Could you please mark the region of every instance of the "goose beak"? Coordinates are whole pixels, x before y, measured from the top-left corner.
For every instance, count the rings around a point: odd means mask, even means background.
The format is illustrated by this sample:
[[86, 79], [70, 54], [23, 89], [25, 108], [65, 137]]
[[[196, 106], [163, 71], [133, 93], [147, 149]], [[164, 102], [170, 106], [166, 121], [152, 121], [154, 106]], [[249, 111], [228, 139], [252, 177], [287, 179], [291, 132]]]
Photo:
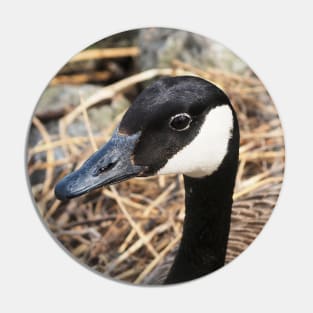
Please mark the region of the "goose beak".
[[139, 175], [143, 173], [146, 167], [135, 165], [132, 159], [136, 143], [140, 136], [140, 132], [132, 135], [120, 135], [116, 129], [110, 141], [96, 152], [77, 170], [64, 177], [61, 181], [58, 182], [55, 188], [55, 196], [60, 200], [64, 201], [72, 198], [77, 197], [97, 188], [116, 183]]

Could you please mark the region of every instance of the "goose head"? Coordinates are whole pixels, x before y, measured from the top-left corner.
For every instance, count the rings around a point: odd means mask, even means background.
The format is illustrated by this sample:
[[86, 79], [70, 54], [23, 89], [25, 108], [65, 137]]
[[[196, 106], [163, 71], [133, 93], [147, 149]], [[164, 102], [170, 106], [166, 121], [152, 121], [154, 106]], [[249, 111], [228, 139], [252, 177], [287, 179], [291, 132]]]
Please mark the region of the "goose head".
[[168, 77], [160, 79], [150, 85], [138, 96], [125, 114], [121, 122], [114, 132], [111, 139], [88, 159], [79, 169], [66, 176], [56, 185], [55, 192], [57, 199], [64, 200], [79, 196], [97, 188], [119, 182], [137, 176], [141, 177], [159, 174], [170, 174], [177, 173], [196, 178], [208, 176], [217, 171], [225, 161], [227, 155], [237, 152], [231, 147], [238, 144], [238, 136], [235, 131], [237, 127], [237, 120], [229, 100], [225, 93], [213, 84], [203, 79], [190, 76], [183, 76], [179, 77]]

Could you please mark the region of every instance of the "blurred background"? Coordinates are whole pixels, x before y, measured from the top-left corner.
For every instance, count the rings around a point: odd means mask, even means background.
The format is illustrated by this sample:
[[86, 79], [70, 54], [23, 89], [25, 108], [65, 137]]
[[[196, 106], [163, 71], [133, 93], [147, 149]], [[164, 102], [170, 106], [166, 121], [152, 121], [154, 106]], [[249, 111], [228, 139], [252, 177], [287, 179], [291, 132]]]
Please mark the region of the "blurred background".
[[94, 44], [76, 55], [64, 65], [50, 82], [37, 103], [29, 131], [27, 155], [27, 163], [31, 192], [37, 209], [45, 224], [55, 237], [76, 259], [105, 276], [137, 284], [159, 284], [165, 276], [180, 240], [184, 215], [184, 191], [181, 175], [175, 175], [133, 179], [107, 188], [103, 188], [67, 202], [61, 202], [54, 197], [54, 186], [59, 179], [79, 166], [99, 147], [105, 143], [136, 96], [152, 81], [162, 76], [195, 75], [211, 81], [223, 89], [230, 98], [238, 116], [241, 134], [240, 151], [240, 160], [234, 196], [231, 229], [227, 253], [227, 263], [244, 251], [260, 232], [270, 216], [279, 195], [284, 172], [284, 145], [281, 124], [273, 102], [262, 83], [248, 65], [222, 45], [199, 35], [184, 31], [164, 28], [147, 28], [119, 33]]

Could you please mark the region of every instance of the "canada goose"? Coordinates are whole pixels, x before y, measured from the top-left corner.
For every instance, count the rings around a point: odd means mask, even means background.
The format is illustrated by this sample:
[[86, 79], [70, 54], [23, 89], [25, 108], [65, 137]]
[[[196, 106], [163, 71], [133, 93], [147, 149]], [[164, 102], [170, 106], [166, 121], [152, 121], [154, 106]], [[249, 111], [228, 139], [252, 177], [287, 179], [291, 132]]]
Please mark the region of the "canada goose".
[[181, 173], [184, 178], [186, 210], [182, 238], [176, 258], [164, 284], [178, 283], [191, 280], [212, 272], [224, 265], [230, 225], [233, 192], [238, 163], [239, 145], [239, 129], [236, 115], [226, 94], [213, 84], [200, 78], [189, 76], [169, 77], [160, 79], [148, 86], [136, 99], [125, 115], [109, 141], [95, 153], [77, 170], [64, 177], [55, 187], [55, 194], [58, 199], [65, 200], [82, 195], [94, 189], [135, 177], [141, 177], [158, 174]]

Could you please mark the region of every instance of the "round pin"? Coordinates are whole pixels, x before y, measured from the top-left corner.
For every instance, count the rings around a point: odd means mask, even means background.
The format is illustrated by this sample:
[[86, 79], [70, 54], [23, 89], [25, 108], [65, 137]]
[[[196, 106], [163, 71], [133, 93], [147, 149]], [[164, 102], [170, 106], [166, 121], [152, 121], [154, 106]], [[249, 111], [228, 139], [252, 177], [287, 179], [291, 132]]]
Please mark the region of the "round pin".
[[202, 277], [221, 269], [244, 251], [258, 235], [270, 217], [280, 192], [284, 170], [284, 139], [280, 120], [270, 95], [259, 78], [247, 64], [222, 44], [197, 34], [182, 30], [155, 27], [130, 30], [105, 38], [76, 54], [57, 72], [41, 95], [31, 120], [27, 144], [27, 168], [31, 194], [41, 219], [53, 238], [76, 260], [89, 269], [106, 278], [138, 285], [158, 285], [182, 283]]

